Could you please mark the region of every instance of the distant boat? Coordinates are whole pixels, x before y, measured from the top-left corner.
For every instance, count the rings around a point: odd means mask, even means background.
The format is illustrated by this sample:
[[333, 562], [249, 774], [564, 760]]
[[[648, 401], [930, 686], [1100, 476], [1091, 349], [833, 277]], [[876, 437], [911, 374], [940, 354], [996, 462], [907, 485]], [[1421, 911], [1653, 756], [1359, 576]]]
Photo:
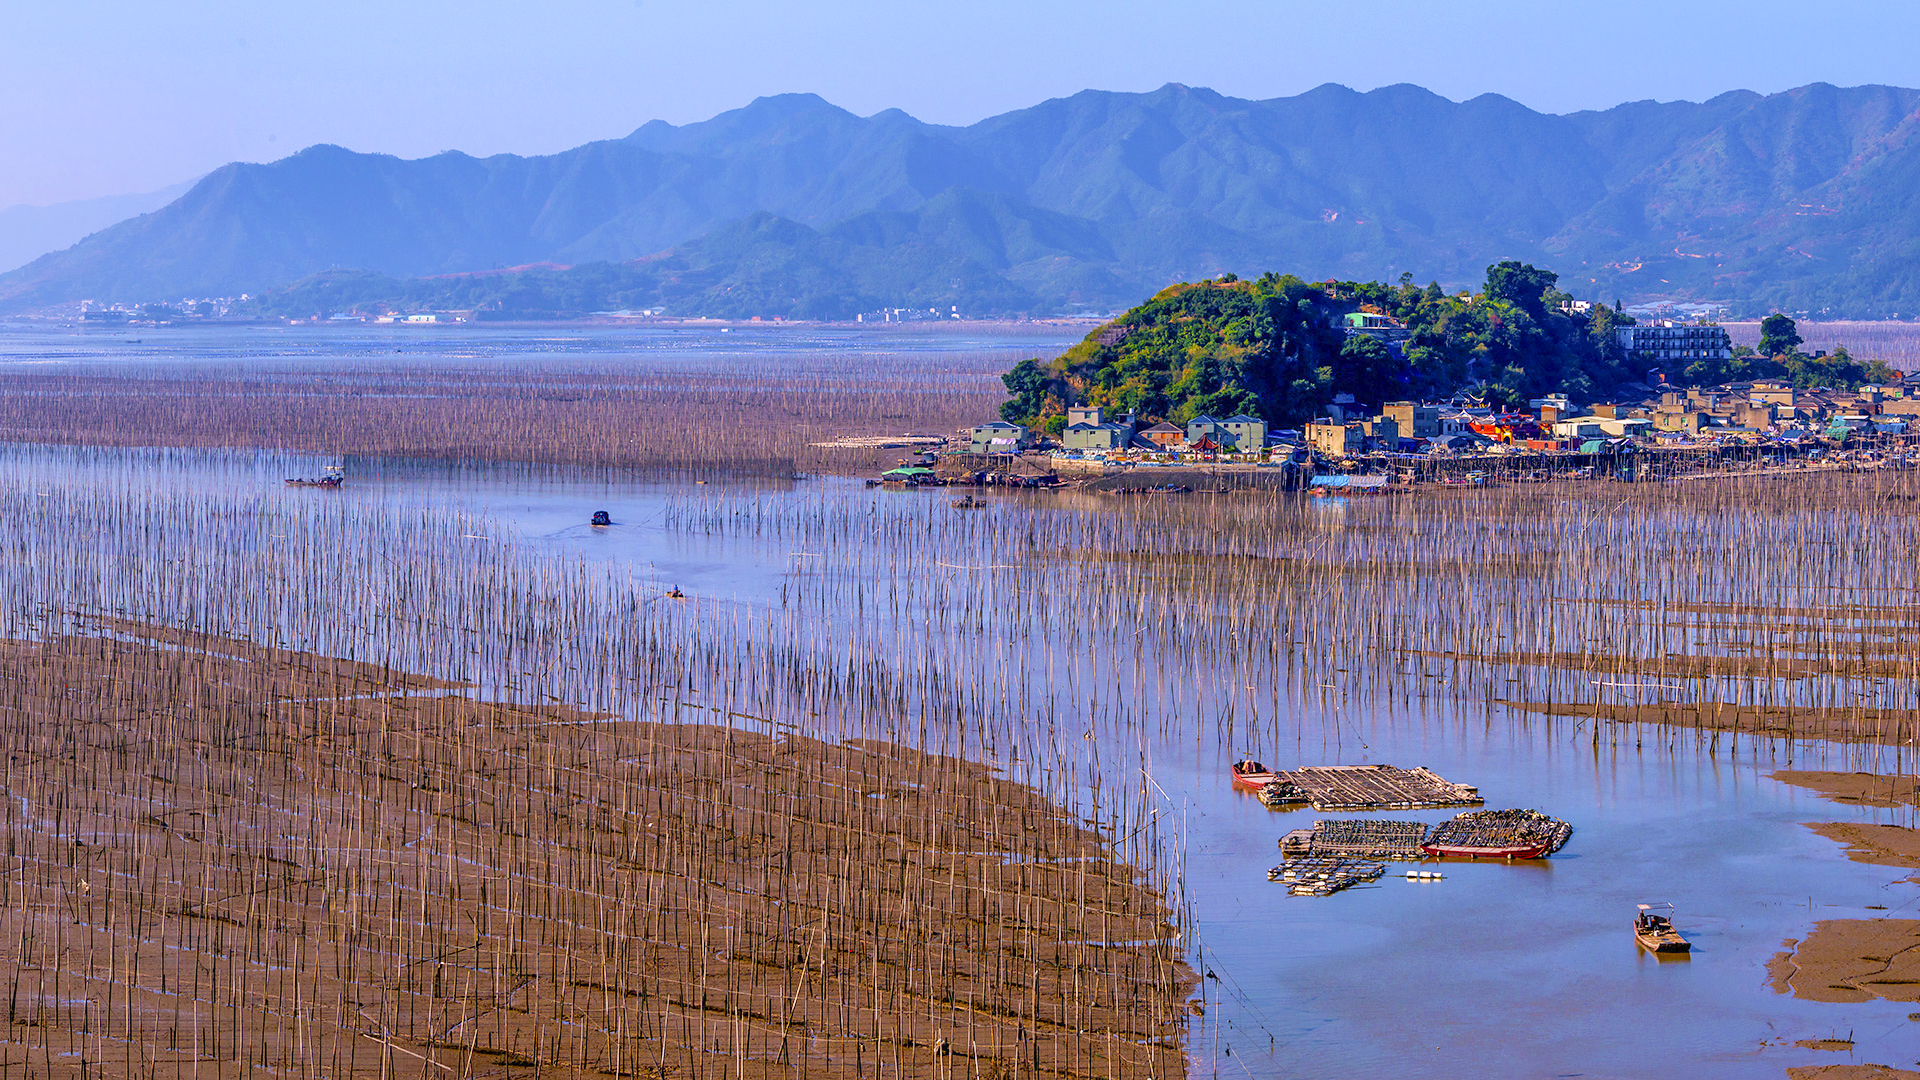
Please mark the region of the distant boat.
[[1232, 767], [1232, 779], [1234, 784], [1256, 791], [1256, 792], [1277, 780], [1277, 775], [1263, 764], [1250, 758], [1236, 763]]
[[963, 498], [952, 501], [951, 506], [956, 509], [971, 509], [982, 508], [988, 505], [987, 501], [979, 498], [970, 493]]
[[1634, 923], [1634, 932], [1637, 942], [1643, 947], [1654, 953], [1685, 953], [1690, 951], [1690, 942], [1677, 931], [1672, 922], [1673, 906], [1669, 903], [1637, 904], [1638, 913]]
[[609, 512], [604, 510], [598, 510], [593, 513], [590, 522], [591, 526], [602, 527], [610, 526], [612, 523]]
[[330, 465], [323, 468], [323, 476], [316, 478], [288, 478], [285, 482], [287, 486], [332, 489], [340, 488], [344, 482], [344, 467], [339, 465]]

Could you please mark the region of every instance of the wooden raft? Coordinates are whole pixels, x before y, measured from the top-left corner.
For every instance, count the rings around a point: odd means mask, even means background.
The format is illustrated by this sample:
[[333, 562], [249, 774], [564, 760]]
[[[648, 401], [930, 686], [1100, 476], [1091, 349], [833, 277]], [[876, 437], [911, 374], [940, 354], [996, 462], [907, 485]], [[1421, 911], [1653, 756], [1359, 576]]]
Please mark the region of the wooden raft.
[[1303, 802], [1321, 811], [1443, 808], [1484, 804], [1477, 787], [1450, 782], [1425, 767], [1404, 769], [1388, 765], [1309, 766], [1277, 773], [1277, 784], [1287, 793], [1286, 801]]

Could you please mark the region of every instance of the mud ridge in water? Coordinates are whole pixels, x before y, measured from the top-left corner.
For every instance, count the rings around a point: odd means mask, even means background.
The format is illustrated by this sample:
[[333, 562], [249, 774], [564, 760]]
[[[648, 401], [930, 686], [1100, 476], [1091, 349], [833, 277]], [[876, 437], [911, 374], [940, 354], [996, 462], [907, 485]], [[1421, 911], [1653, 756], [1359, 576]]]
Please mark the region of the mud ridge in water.
[[1791, 1080], [1920, 1080], [1920, 1072], [1871, 1063], [1841, 1064], [1788, 1068], [1787, 1075]]
[[1405, 650], [1405, 655], [1510, 667], [1539, 667], [1607, 674], [1624, 674], [1652, 678], [1703, 678], [1720, 677], [1810, 679], [1841, 677], [1864, 678], [1898, 678], [1911, 676], [1915, 670], [1911, 650], [1862, 650], [1850, 656], [1797, 656], [1779, 651], [1777, 647], [1754, 645], [1763, 655], [1722, 655], [1672, 654], [1651, 658], [1571, 652], [1526, 652], [1475, 654], [1443, 651]]
[[[1772, 774], [1774, 779], [1815, 792], [1837, 804], [1887, 809], [1920, 805], [1920, 786], [1913, 777], [1857, 773], [1781, 770]], [[1908, 868], [1920, 868], [1920, 830], [1893, 824], [1849, 822], [1807, 823], [1807, 827], [1824, 837], [1845, 845], [1848, 857], [1859, 862]]]
[[1863, 604], [1833, 605], [1812, 605], [1797, 607], [1763, 604], [1695, 601], [1631, 601], [1597, 597], [1585, 598], [1567, 597], [1562, 602], [1591, 604], [1674, 613], [1749, 617], [1767, 619], [1873, 622], [1890, 621], [1905, 624], [1914, 617], [1912, 607]]
[[1788, 784], [1811, 790], [1836, 803], [1881, 808], [1894, 808], [1902, 806], [1920, 806], [1920, 779], [1908, 776], [1893, 776], [1861, 772], [1835, 772], [1804, 770], [1778, 770], [1771, 774], [1772, 778]]
[[1736, 733], [1765, 738], [1818, 739], [1835, 742], [1905, 744], [1920, 734], [1920, 712], [1859, 708], [1764, 706], [1718, 702], [1655, 702], [1644, 704], [1498, 701], [1512, 710], [1540, 715], [1590, 718], [1604, 721]]
[[1113, 858], [1101, 837], [1030, 790], [975, 764], [872, 741], [834, 744], [705, 725], [643, 723], [558, 708], [522, 708], [443, 693], [435, 682], [349, 661], [122, 624], [119, 636], [54, 636], [1, 648], [0, 948], [12, 1022], [0, 1028], [0, 1069], [64, 1076], [85, 1057], [95, 1073], [170, 1078], [261, 1071], [295, 1075], [469, 1075], [516, 1066], [614, 1077], [933, 1076], [1182, 1077], [1185, 999], [1192, 987], [1164, 899]]
[[1894, 825], [1863, 823], [1831, 822], [1827, 823], [1808, 823], [1807, 827], [1816, 833], [1845, 846], [1848, 857], [1856, 862], [1920, 869], [1920, 830]]

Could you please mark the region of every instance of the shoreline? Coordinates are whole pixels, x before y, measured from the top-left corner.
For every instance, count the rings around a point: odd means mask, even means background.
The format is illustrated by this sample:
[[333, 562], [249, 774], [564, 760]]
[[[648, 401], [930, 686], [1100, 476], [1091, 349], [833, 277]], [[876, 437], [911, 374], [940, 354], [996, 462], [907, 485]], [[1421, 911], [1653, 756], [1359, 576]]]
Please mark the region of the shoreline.
[[[1820, 919], [1803, 938], [1784, 940], [1780, 951], [1767, 964], [1768, 981], [1775, 991], [1806, 1000], [1835, 1003], [1857, 1003], [1877, 999], [1920, 1003], [1920, 919], [1882, 918]], [[1807, 770], [1776, 770], [1771, 778], [1812, 792], [1835, 804], [1884, 809], [1920, 806], [1920, 796], [1914, 778]], [[1889, 824], [1853, 822], [1807, 822], [1806, 828], [1843, 846], [1847, 858], [1857, 862], [1907, 869], [1920, 869], [1920, 830]], [[1920, 874], [1906, 878], [1909, 883], [1920, 881]]]

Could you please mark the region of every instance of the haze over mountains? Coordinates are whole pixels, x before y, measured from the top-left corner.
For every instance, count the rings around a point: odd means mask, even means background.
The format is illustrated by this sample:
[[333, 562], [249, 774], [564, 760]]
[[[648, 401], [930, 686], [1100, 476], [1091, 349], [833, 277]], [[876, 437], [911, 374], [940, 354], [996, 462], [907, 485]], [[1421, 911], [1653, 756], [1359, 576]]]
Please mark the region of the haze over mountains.
[[649, 123], [629, 136], [542, 157], [442, 155], [411, 161], [318, 145], [274, 164], [224, 166], [166, 207], [114, 226], [0, 278], [0, 309], [240, 295], [301, 284], [268, 300], [291, 313], [377, 302], [483, 308], [508, 317], [647, 306], [682, 314], [842, 317], [881, 307], [957, 306], [971, 314], [1123, 308], [1171, 281], [1276, 270], [1304, 275], [1476, 283], [1488, 263], [1512, 256], [1555, 268], [1573, 293], [1595, 297], [1723, 299], [1748, 312], [1774, 308], [1859, 317], [1920, 313], [1920, 90], [1816, 84], [1776, 95], [1730, 92], [1703, 103], [1632, 103], [1604, 111], [1549, 116], [1493, 94], [1458, 103], [1406, 84], [1360, 94], [1332, 84], [1294, 97], [1251, 102], [1174, 84], [1146, 94], [1088, 91], [958, 128], [926, 124], [895, 110], [861, 118], [808, 94], [764, 98], [700, 124]]
[[98, 230], [167, 205], [193, 187], [191, 180], [151, 192], [110, 196], [44, 205], [16, 205], [0, 209], [0, 271], [15, 269], [48, 252], [66, 248]]

